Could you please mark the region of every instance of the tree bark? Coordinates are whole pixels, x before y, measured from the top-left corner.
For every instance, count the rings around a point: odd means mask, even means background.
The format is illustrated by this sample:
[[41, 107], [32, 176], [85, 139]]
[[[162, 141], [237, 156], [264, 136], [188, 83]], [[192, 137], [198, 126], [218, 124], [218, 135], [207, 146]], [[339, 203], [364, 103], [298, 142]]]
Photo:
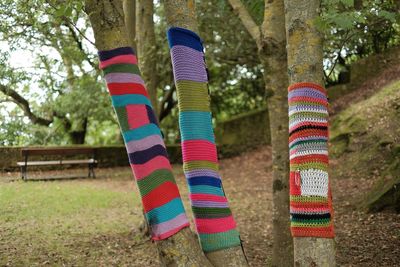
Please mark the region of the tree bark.
[[[322, 38], [315, 25], [315, 19], [319, 16], [320, 0], [285, 0], [285, 6], [287, 49], [288, 66], [289, 80], [291, 84], [302, 82], [312, 82], [324, 86], [323, 73], [323, 61]], [[335, 266], [335, 252], [334, 239], [326, 238], [304, 237], [294, 237], [294, 262], [295, 266]]]
[[[195, 0], [164, 0], [164, 6], [166, 17], [167, 23], [169, 27], [179, 27], [188, 29], [194, 32], [199, 33], [198, 28], [195, 12]], [[230, 248], [206, 253], [207, 257], [212, 264], [217, 267], [228, 266], [248, 266], [248, 264], [241, 246], [240, 246]]]
[[143, 0], [136, 0], [136, 35], [138, 60], [140, 69], [146, 85], [155, 114], [159, 115], [159, 108], [157, 96], [158, 78], [159, 78], [157, 74], [154, 70], [157, 62], [156, 51], [156, 41], [153, 17], [154, 10], [153, 1]]
[[272, 153], [273, 189], [273, 243], [272, 266], [291, 266], [293, 263], [293, 240], [290, 233], [289, 198], [289, 162], [288, 139], [288, 117], [287, 90], [288, 84], [284, 9], [284, 0], [269, 0], [265, 1], [264, 19], [261, 28], [256, 24], [240, 0], [228, 0], [236, 14], [237, 13], [244, 26], [253, 38], [259, 50], [258, 53], [259, 58], [264, 68], [264, 79], [266, 90], [271, 135]]
[[269, 0], [265, 2], [264, 20], [262, 26], [262, 48], [259, 52], [261, 61], [264, 67], [264, 79], [268, 98], [267, 99], [270, 126], [272, 150], [273, 195], [273, 243], [272, 266], [290, 266], [293, 262], [293, 243], [290, 231], [289, 200], [289, 157], [288, 134], [288, 114], [287, 89], [288, 85], [287, 66], [286, 44], [284, 10], [284, 0]]
[[[95, 36], [96, 46], [99, 51], [104, 50], [108, 50], [120, 47], [130, 46], [130, 42], [126, 30], [124, 23], [124, 16], [122, 0], [85, 0], [86, 12], [90, 19]], [[198, 241], [189, 228], [185, 228], [176, 234], [166, 239], [154, 242], [157, 246], [162, 266], [186, 266], [207, 267], [212, 266], [202, 252]]]

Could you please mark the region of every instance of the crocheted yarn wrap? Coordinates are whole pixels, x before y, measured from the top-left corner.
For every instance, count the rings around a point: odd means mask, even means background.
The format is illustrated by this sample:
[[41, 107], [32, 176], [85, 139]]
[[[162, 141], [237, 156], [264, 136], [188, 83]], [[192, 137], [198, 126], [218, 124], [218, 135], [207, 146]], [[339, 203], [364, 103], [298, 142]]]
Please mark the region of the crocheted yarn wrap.
[[189, 222], [186, 216], [179, 192], [174, 178], [162, 135], [137, 64], [137, 59], [132, 48], [128, 47], [122, 47], [111, 50], [99, 52], [100, 67], [103, 71], [107, 85], [118, 120], [129, 158], [130, 164], [137, 182], [146, 218], [151, 230], [152, 240], [158, 240], [168, 238], [183, 228], [189, 226]]
[[291, 228], [292, 235], [296, 237], [317, 237], [334, 238], [332, 199], [329, 180], [328, 169], [329, 160], [328, 155], [328, 103], [326, 90], [317, 84], [309, 83], [298, 83], [290, 86], [288, 90], [289, 112], [289, 138], [290, 160], [290, 206]]
[[222, 187], [221, 177], [218, 173], [218, 159], [211, 119], [210, 100], [208, 93], [208, 78], [201, 39], [197, 34], [189, 30], [175, 27], [168, 30], [167, 34], [169, 42], [174, 75], [178, 98], [180, 128], [184, 169], [190, 193], [190, 199], [196, 227], [203, 250], [208, 252], [240, 245], [239, 233], [236, 229], [236, 224], [229, 207], [228, 202]]

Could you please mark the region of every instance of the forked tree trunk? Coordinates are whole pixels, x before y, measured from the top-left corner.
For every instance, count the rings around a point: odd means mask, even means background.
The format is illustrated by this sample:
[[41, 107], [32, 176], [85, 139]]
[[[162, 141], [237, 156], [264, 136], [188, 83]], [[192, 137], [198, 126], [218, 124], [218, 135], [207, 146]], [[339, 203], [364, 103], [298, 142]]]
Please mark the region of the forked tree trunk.
[[[195, 0], [164, 0], [165, 16], [166, 14], [167, 23], [169, 27], [179, 27], [183, 28], [188, 29], [199, 34], [198, 27], [195, 12]], [[206, 253], [207, 257], [213, 265], [217, 267], [230, 266], [248, 266], [247, 261], [245, 257], [241, 246], [238, 246]]]
[[264, 20], [261, 28], [262, 36], [262, 48], [259, 53], [261, 61], [264, 67], [264, 79], [268, 96], [267, 100], [270, 126], [272, 150], [273, 196], [273, 243], [272, 266], [291, 266], [293, 263], [293, 241], [290, 232], [289, 201], [289, 157], [288, 134], [288, 117], [287, 112], [288, 108], [287, 95], [288, 80], [287, 71], [286, 38], [285, 33], [284, 0], [266, 0], [265, 5]]
[[[89, 16], [91, 22], [95, 37], [96, 46], [99, 51], [112, 49], [122, 47], [130, 46], [131, 42], [129, 40], [124, 22], [124, 16], [122, 0], [86, 0], [86, 12]], [[155, 242], [158, 249], [162, 266], [189, 266], [204, 267], [212, 266], [202, 252], [198, 241], [190, 229], [186, 227], [173, 236], [163, 240]]]
[[[322, 63], [323, 61], [322, 38], [315, 25], [315, 19], [319, 16], [320, 0], [285, 0], [287, 49], [289, 80], [291, 84], [302, 82], [312, 82], [324, 86]], [[294, 260], [295, 266], [335, 266], [335, 250], [334, 239], [328, 238], [302, 237], [294, 237]]]
[[252, 37], [257, 45], [259, 58], [264, 68], [264, 80], [266, 88], [271, 137], [272, 151], [273, 193], [273, 243], [272, 266], [291, 266], [293, 263], [293, 240], [290, 233], [289, 200], [289, 161], [288, 140], [287, 89], [288, 85], [287, 68], [284, 4], [283, 0], [265, 0], [264, 20], [261, 27], [256, 24], [243, 4], [240, 0], [228, 0], [234, 11], [238, 15], [246, 29]]

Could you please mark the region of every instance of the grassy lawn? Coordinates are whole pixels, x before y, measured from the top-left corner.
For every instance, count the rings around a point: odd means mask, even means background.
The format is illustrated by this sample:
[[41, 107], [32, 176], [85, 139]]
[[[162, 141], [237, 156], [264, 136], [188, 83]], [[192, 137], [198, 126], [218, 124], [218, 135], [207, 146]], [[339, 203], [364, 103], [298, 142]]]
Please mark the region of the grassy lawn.
[[111, 180], [86, 180], [39, 182], [22, 182], [0, 183], [0, 266], [29, 266], [38, 265], [61, 266], [65, 265], [94, 266], [125, 265], [119, 257], [121, 250], [128, 249], [140, 241], [139, 235], [133, 235], [132, 230], [140, 224], [142, 216], [138, 197], [136, 191], [132, 190], [130, 176], [124, 179], [118, 178]]

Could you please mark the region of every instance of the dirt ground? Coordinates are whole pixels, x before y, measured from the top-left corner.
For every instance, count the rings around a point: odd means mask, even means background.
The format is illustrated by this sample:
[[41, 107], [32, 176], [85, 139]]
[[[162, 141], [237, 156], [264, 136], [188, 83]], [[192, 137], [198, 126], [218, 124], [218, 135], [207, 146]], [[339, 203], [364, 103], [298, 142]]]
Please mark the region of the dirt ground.
[[[332, 182], [334, 199], [337, 252], [337, 263], [341, 266], [399, 266], [400, 258], [400, 214], [384, 212], [373, 214], [367, 214], [356, 209], [354, 204], [374, 183], [367, 178], [359, 180], [333, 177]], [[257, 150], [240, 155], [242, 156], [221, 160], [221, 172], [224, 183], [224, 188], [229, 199], [244, 243], [244, 248], [251, 266], [268, 266], [270, 262], [272, 249], [271, 231], [272, 201], [271, 151], [269, 147], [262, 147]], [[78, 266], [84, 262], [84, 266], [158, 266], [157, 253], [154, 247], [148, 239], [141, 237], [138, 222], [130, 230], [111, 234], [94, 234], [89, 238], [83, 239], [79, 236], [70, 236], [67, 243], [75, 257], [82, 257], [86, 260], [54, 259], [59, 256], [48, 253], [42, 257], [40, 262], [32, 262], [32, 266]], [[78, 183], [78, 185], [95, 187], [115, 191], [136, 191], [129, 169], [125, 168], [98, 169], [98, 180], [86, 180], [56, 181], [59, 185]], [[185, 200], [187, 195], [185, 180], [182, 174], [181, 166], [175, 166], [179, 185]], [[13, 251], [4, 243], [0, 247], [0, 260], [2, 255], [18, 255], [18, 251], [30, 249], [22, 246]], [[140, 207], [137, 203], [133, 208], [135, 216], [140, 216]], [[0, 243], [6, 242], [6, 233], [0, 230]], [[3, 266], [17, 266], [11, 260]], [[8, 178], [15, 177], [19, 174], [7, 174]]]

